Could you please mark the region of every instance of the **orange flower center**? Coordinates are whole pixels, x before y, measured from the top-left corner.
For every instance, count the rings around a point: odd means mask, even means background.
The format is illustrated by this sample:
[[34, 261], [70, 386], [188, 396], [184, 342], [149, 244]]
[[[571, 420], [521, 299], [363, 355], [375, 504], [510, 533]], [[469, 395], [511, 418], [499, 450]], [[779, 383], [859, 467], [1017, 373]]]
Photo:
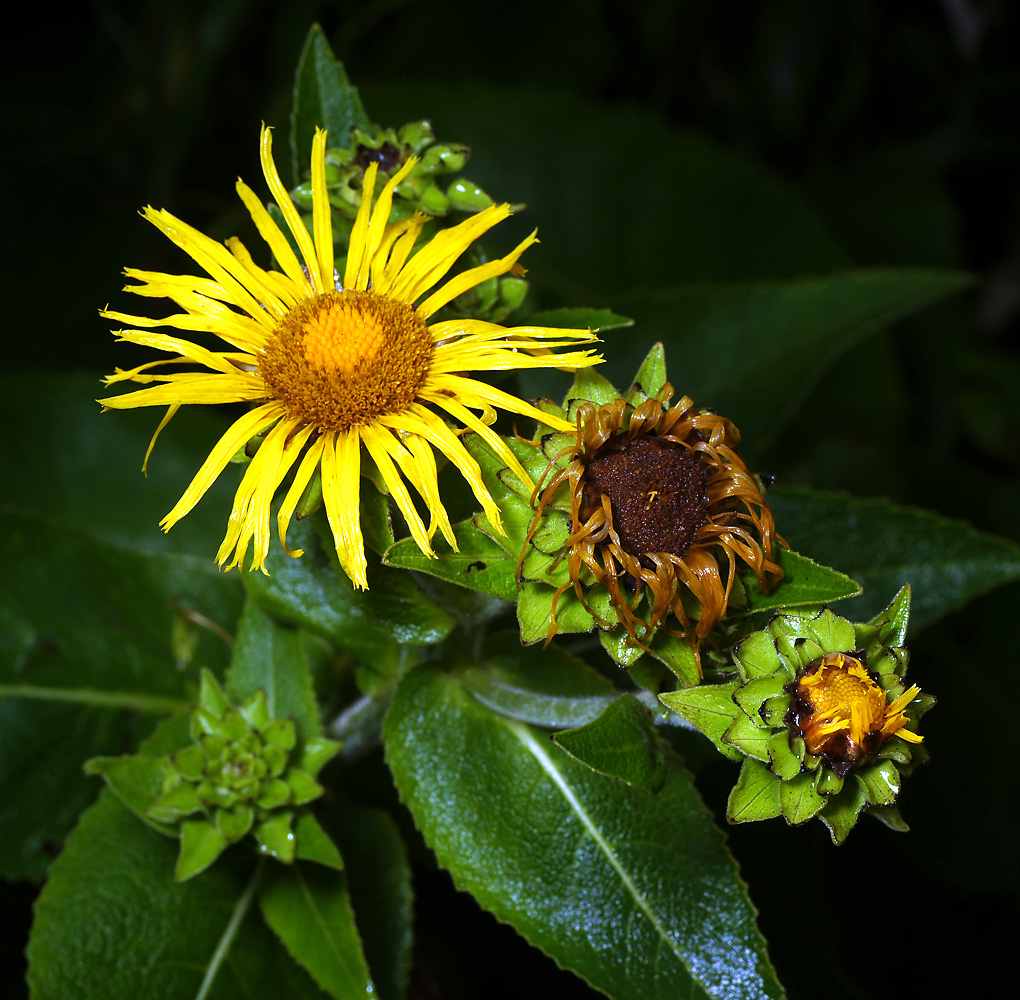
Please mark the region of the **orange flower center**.
[[342, 430], [408, 408], [429, 376], [434, 345], [426, 324], [410, 305], [369, 291], [334, 291], [315, 296], [298, 304], [283, 319], [265, 349], [259, 368], [271, 397], [282, 401], [292, 415], [325, 430]]
[[909, 722], [902, 710], [920, 690], [914, 686], [890, 704], [886, 692], [868, 671], [862, 660], [845, 653], [830, 653], [809, 666], [795, 683], [788, 686], [795, 697], [786, 721], [800, 731], [809, 753], [828, 757], [836, 773], [843, 775], [862, 757], [872, 752], [894, 734], [914, 742], [919, 742], [921, 738], [903, 728]]

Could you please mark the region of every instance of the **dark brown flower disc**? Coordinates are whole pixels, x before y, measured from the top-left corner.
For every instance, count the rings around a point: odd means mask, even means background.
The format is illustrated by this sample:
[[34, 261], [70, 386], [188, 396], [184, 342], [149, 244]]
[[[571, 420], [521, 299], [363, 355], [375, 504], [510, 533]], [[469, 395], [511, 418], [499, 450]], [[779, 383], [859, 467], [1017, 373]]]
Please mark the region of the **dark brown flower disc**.
[[637, 557], [650, 553], [669, 553], [680, 558], [688, 551], [698, 530], [707, 522], [708, 502], [706, 494], [707, 469], [696, 454], [651, 435], [628, 441], [622, 436], [610, 441], [585, 468], [584, 504], [579, 512], [585, 521], [601, 506], [601, 495], [609, 496], [614, 524], [624, 549]]

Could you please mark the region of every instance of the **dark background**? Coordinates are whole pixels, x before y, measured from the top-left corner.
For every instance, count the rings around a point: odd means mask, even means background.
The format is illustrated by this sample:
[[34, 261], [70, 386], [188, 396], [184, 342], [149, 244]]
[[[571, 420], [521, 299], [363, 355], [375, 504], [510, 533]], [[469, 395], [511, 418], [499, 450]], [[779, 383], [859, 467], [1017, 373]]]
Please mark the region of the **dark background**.
[[[762, 467], [792, 481], [928, 507], [1016, 540], [1020, 451], [1018, 316], [1020, 309], [1020, 5], [1007, 2], [836, 0], [585, 2], [360, 2], [189, 0], [177, 3], [88, 3], [39, 21], [30, 36], [5, 39], [3, 169], [8, 221], [3, 247], [4, 359], [8, 368], [110, 369], [122, 362], [97, 308], [116, 303], [123, 265], [178, 271], [179, 257], [136, 213], [144, 203], [167, 207], [216, 237], [244, 227], [232, 181], [259, 178], [256, 137], [262, 119], [286, 132], [294, 67], [310, 22], [320, 21], [374, 117], [386, 125], [428, 114], [443, 138], [471, 143], [479, 138], [444, 128], [444, 104], [502, 87], [540, 102], [547, 90], [633, 120], [634, 130], [590, 134], [590, 156], [624, 143], [632, 168], [605, 197], [618, 207], [602, 233], [607, 254], [627, 254], [627, 193], [661, 152], [640, 125], [652, 114], [675, 128], [692, 129], [783, 180], [855, 265], [948, 265], [975, 272], [974, 290], [884, 334], [883, 345], [854, 348], [814, 391], [798, 420], [761, 454]], [[988, 595], [911, 639], [913, 678], [941, 699], [924, 728], [934, 761], [908, 782], [901, 805], [913, 831], [901, 836], [867, 820], [836, 850], [819, 823], [792, 830], [778, 821], [729, 831], [779, 972], [792, 998], [996, 994], [1010, 969], [1007, 933], [1018, 922], [1014, 721], [1016, 584]], [[421, 926], [414, 984], [419, 996], [588, 996], [591, 992], [453, 891], [443, 873], [422, 872], [417, 888], [433, 914]], [[721, 811], [733, 774], [721, 759], [698, 779], [710, 805]], [[5, 909], [27, 922], [34, 889], [4, 886]], [[8, 938], [2, 965], [17, 973], [24, 938]], [[553, 140], [546, 150], [550, 172], [574, 160]], [[594, 288], [586, 301], [539, 301], [539, 305], [605, 305]], [[501, 175], [498, 198], [521, 198]], [[501, 124], [499, 101], [493, 100], [491, 128]], [[669, 357], [674, 382], [683, 359]]]

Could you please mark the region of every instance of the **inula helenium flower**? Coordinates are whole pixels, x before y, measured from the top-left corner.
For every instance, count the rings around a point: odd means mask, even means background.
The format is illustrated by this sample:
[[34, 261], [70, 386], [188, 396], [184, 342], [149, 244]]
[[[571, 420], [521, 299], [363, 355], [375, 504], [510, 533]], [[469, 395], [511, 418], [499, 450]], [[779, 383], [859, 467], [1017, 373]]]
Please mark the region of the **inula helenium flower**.
[[764, 591], [784, 575], [772, 556], [775, 543], [783, 544], [759, 485], [738, 453], [740, 434], [728, 419], [697, 408], [687, 396], [669, 408], [672, 388], [667, 382], [658, 394], [634, 406], [621, 398], [599, 405], [582, 401], [576, 408], [576, 431], [555, 455], [535, 497], [537, 510], [532, 532], [564, 485], [569, 493], [571, 532], [564, 542], [570, 579], [559, 591], [573, 587], [580, 601], [589, 607], [584, 588], [596, 583], [608, 589], [615, 615], [638, 646], [647, 643], [657, 628], [687, 639], [695, 649], [725, 615], [738, 571], [750, 568]]
[[794, 825], [818, 816], [829, 828], [834, 842], [841, 842], [865, 809], [898, 831], [907, 828], [895, 807], [903, 777], [928, 758], [916, 725], [935, 699], [904, 682], [908, 653], [902, 646], [909, 608], [909, 588], [904, 588], [888, 608], [868, 623], [851, 623], [827, 608], [792, 610], [776, 615], [765, 629], [751, 633], [733, 648], [734, 679], [659, 695], [662, 701], [710, 738], [724, 755], [743, 762], [739, 778], [729, 798], [727, 818], [738, 823], [781, 816]]
[[[312, 234], [306, 227], [280, 179], [271, 154], [271, 131], [262, 129], [261, 160], [265, 178], [300, 255], [251, 189], [239, 180], [236, 189], [281, 270], [263, 270], [236, 237], [221, 245], [164, 210], [145, 209], [143, 214], [201, 266], [209, 276], [179, 276], [127, 268], [126, 275], [140, 282], [125, 289], [141, 296], [170, 298], [184, 311], [159, 320], [104, 310], [101, 315], [142, 329], [161, 326], [214, 335], [227, 346], [211, 349], [180, 336], [133, 329], [118, 331], [119, 339], [155, 348], [172, 356], [111, 375], [106, 383], [133, 381], [150, 387], [100, 401], [106, 408], [169, 407], [156, 435], [183, 404], [252, 403], [219, 440], [177, 504], [160, 523], [166, 530], [188, 513], [236, 454], [257, 434], [263, 437], [238, 489], [217, 562], [240, 565], [253, 542], [251, 567], [264, 569], [269, 543], [270, 501], [290, 470], [297, 467], [276, 517], [283, 548], [287, 527], [315, 471], [320, 471], [323, 500], [341, 566], [357, 586], [367, 587], [366, 561], [359, 511], [359, 489], [364, 449], [402, 513], [417, 544], [429, 556], [437, 528], [455, 549], [457, 544], [437, 484], [436, 448], [466, 478], [490, 522], [499, 529], [500, 512], [483, 484], [478, 466], [444, 418], [477, 432], [516, 473], [530, 482], [517, 459], [491, 427], [496, 407], [549, 422], [549, 418], [524, 401], [465, 374], [538, 367], [577, 368], [600, 361], [590, 350], [552, 351], [596, 339], [590, 331], [501, 326], [475, 319], [428, 323], [435, 313], [461, 293], [517, 267], [517, 259], [536, 239], [534, 232], [504, 257], [461, 272], [440, 285], [456, 261], [476, 239], [511, 213], [508, 205], [493, 205], [415, 248], [425, 220], [421, 214], [388, 225], [394, 190], [416, 163], [409, 159], [373, 199], [378, 164], [368, 164], [343, 274], [335, 270], [331, 212], [325, 174], [326, 132], [316, 131], [311, 158]], [[416, 510], [407, 483], [419, 493], [432, 518], [427, 528]], [[156, 369], [181, 363], [188, 369], [166, 373]]]

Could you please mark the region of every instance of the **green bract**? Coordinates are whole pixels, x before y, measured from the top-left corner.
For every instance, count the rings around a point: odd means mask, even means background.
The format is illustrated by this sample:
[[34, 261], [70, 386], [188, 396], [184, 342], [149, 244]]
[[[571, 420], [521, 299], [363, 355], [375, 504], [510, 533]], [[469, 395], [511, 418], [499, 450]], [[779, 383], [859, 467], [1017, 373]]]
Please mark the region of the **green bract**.
[[[326, 182], [333, 213], [332, 227], [337, 254], [344, 254], [362, 198], [362, 180], [369, 163], [377, 163], [380, 178], [389, 178], [412, 156], [418, 161], [394, 192], [390, 223], [409, 218], [417, 212], [441, 221], [438, 225], [451, 225], [494, 204], [493, 199], [475, 183], [458, 175], [471, 156], [468, 145], [437, 142], [429, 120], [408, 122], [397, 129], [355, 124], [346, 135], [329, 133], [330, 148], [326, 151]], [[519, 276], [507, 275], [488, 279], [457, 297], [449, 308], [452, 313], [499, 323], [522, 304], [529, 284]], [[313, 202], [310, 178], [291, 190], [292, 199], [310, 223]], [[487, 262], [484, 252], [475, 246], [464, 259], [472, 267]]]
[[203, 669], [198, 703], [189, 717], [190, 745], [160, 757], [140, 755], [117, 758], [95, 758], [87, 764], [87, 772], [101, 774], [125, 804], [162, 833], [179, 836], [181, 845], [174, 877], [183, 882], [209, 867], [227, 847], [252, 833], [261, 853], [289, 864], [298, 856], [342, 868], [339, 856], [314, 818], [304, 807], [322, 795], [323, 789], [315, 779], [323, 766], [341, 749], [338, 742], [321, 738], [298, 740], [293, 718], [272, 718], [264, 690], [257, 690], [237, 706], [232, 705], [211, 672]]
[[[908, 829], [895, 806], [903, 778], [929, 758], [924, 746], [892, 735], [852, 764], [835, 764], [827, 755], [810, 753], [791, 711], [796, 684], [811, 665], [830, 653], [846, 653], [863, 663], [890, 703], [904, 694], [907, 652], [903, 645], [909, 609], [910, 589], [905, 585], [887, 609], [867, 623], [852, 623], [826, 608], [777, 613], [765, 629], [751, 633], [732, 649], [737, 676], [730, 681], [660, 695], [661, 701], [706, 735], [727, 758], [743, 761], [739, 778], [728, 799], [727, 818], [734, 824], [783, 816], [791, 824], [802, 824], [816, 815], [829, 829], [834, 843], [841, 843], [865, 810], [897, 831]], [[935, 703], [933, 696], [918, 693], [903, 711], [912, 725]]]

